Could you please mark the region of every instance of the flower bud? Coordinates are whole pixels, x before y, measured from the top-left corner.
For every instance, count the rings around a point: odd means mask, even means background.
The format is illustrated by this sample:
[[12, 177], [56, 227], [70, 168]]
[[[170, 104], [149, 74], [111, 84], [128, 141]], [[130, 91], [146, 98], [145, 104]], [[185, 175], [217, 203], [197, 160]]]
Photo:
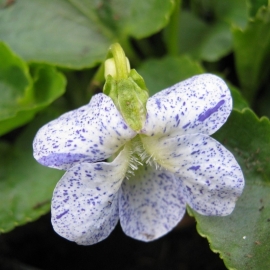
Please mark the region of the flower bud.
[[105, 61], [105, 77], [106, 81], [103, 90], [104, 94], [108, 95], [110, 97], [128, 125], [135, 131], [139, 132], [142, 128], [145, 122], [146, 118], [146, 103], [149, 96], [148, 94], [148, 90], [143, 79], [134, 69], [130, 70], [129, 60], [125, 56], [123, 51], [119, 44], [113, 44], [110, 49], [112, 54], [113, 58], [110, 58]]

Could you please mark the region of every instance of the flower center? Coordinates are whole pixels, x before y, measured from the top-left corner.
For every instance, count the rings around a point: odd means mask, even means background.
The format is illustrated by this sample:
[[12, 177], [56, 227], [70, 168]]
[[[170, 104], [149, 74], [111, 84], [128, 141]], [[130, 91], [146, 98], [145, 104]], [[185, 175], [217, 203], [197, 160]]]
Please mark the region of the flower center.
[[126, 178], [128, 178], [135, 175], [135, 171], [139, 169], [140, 169], [140, 167], [145, 165], [149, 166], [153, 166], [157, 169], [156, 170], [160, 169], [161, 166], [157, 163], [151, 155], [149, 155], [144, 146], [141, 139], [140, 135], [135, 136], [132, 140], [125, 146], [128, 147], [130, 156], [129, 157], [129, 165], [128, 169], [126, 173]]

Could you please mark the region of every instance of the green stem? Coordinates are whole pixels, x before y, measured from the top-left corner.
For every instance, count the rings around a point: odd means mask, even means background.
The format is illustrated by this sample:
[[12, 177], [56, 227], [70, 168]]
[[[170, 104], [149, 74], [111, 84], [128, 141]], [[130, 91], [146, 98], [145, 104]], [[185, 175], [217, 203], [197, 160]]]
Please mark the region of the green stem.
[[179, 26], [180, 14], [180, 10], [182, 2], [182, 0], [175, 0], [175, 7], [173, 12], [171, 16], [171, 19], [165, 31], [165, 42], [167, 46], [168, 53], [173, 56], [175, 56], [179, 54]]
[[110, 49], [109, 49], [112, 55], [115, 62], [117, 78], [115, 79], [119, 80], [128, 78], [128, 74], [129, 74], [128, 70], [126, 57], [124, 52], [121, 46], [117, 43], [111, 45]]
[[124, 50], [129, 60], [131, 64], [132, 62], [132, 67], [136, 67], [139, 66], [141, 61], [140, 60], [138, 56], [134, 50], [130, 42], [130, 40], [129, 38], [125, 36], [126, 37], [119, 37], [119, 42]]

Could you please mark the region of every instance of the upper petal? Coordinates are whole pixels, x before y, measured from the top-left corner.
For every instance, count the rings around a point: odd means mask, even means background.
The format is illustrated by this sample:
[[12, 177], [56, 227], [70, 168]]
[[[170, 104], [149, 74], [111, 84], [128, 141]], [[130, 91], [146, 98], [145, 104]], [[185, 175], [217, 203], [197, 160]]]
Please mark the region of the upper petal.
[[172, 138], [166, 137], [154, 140], [154, 137], [145, 137], [143, 140], [144, 144], [152, 154], [154, 159], [165, 168], [174, 173], [178, 176], [182, 183], [182, 189], [184, 193], [185, 201], [196, 211], [204, 215], [228, 215], [233, 211], [237, 199], [242, 193], [244, 186], [244, 178], [240, 167], [232, 154], [226, 148], [209, 136], [202, 134], [190, 134], [188, 135], [177, 136]]
[[143, 165], [136, 171], [134, 176], [127, 180], [124, 180], [120, 190], [119, 206], [120, 214], [120, 222], [124, 232], [128, 235], [136, 239], [144, 241], [150, 241], [159, 238], [174, 228], [182, 218], [185, 212], [185, 206], [186, 206], [181, 193], [179, 180], [171, 173], [165, 170], [157, 170], [151, 166]]
[[82, 161], [93, 162], [99, 161], [109, 157], [114, 153], [124, 144], [136, 135], [134, 131], [128, 127], [121, 115], [110, 98], [103, 94], [98, 94], [93, 96], [89, 104], [61, 116], [55, 120], [42, 127], [38, 132], [34, 140], [33, 146], [34, 150], [34, 156], [42, 165], [60, 169], [67, 169], [77, 162], [84, 162]]
[[94, 164], [86, 163], [78, 163], [69, 169], [58, 183], [54, 191], [52, 202], [52, 223], [55, 231], [66, 239], [70, 240], [82, 245], [90, 245], [98, 242], [106, 238], [114, 228], [117, 223], [119, 218], [118, 203], [118, 191], [126, 172], [128, 165], [128, 160], [124, 149], [112, 163], [107, 163], [103, 162]]
[[149, 136], [158, 135], [162, 136], [167, 135], [179, 135], [191, 133], [202, 133], [211, 135], [221, 127], [226, 121], [232, 109], [232, 100], [230, 91], [224, 81], [215, 75], [207, 74], [198, 75], [177, 84], [156, 94], [147, 101], [147, 119], [144, 127], [141, 132]]

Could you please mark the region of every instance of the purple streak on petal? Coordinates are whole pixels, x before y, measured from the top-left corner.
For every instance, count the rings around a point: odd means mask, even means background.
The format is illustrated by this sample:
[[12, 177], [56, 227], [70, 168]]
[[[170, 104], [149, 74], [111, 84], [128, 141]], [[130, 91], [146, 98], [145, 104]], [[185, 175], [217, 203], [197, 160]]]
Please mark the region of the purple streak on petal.
[[198, 120], [202, 122], [205, 120], [218, 110], [225, 102], [226, 101], [223, 100], [219, 101], [215, 107], [209, 109], [203, 113], [200, 114]]
[[56, 219], [59, 219], [63, 216], [69, 212], [69, 210], [67, 210], [62, 213], [56, 216]]
[[194, 151], [190, 154], [192, 155], [201, 153], [200, 152], [200, 150], [195, 150], [197, 151]]
[[157, 103], [158, 109], [161, 109], [161, 104], [160, 99], [156, 99], [155, 101], [156, 105]]
[[190, 124], [190, 123], [187, 124], [183, 126], [184, 129], [188, 127]]
[[41, 157], [38, 161], [41, 164], [45, 166], [54, 166], [56, 167], [64, 163], [65, 164], [72, 164], [76, 162], [78, 162], [82, 160], [90, 162], [94, 162], [89, 158], [86, 157], [88, 156], [81, 154], [62, 153], [55, 153], [50, 155]]

